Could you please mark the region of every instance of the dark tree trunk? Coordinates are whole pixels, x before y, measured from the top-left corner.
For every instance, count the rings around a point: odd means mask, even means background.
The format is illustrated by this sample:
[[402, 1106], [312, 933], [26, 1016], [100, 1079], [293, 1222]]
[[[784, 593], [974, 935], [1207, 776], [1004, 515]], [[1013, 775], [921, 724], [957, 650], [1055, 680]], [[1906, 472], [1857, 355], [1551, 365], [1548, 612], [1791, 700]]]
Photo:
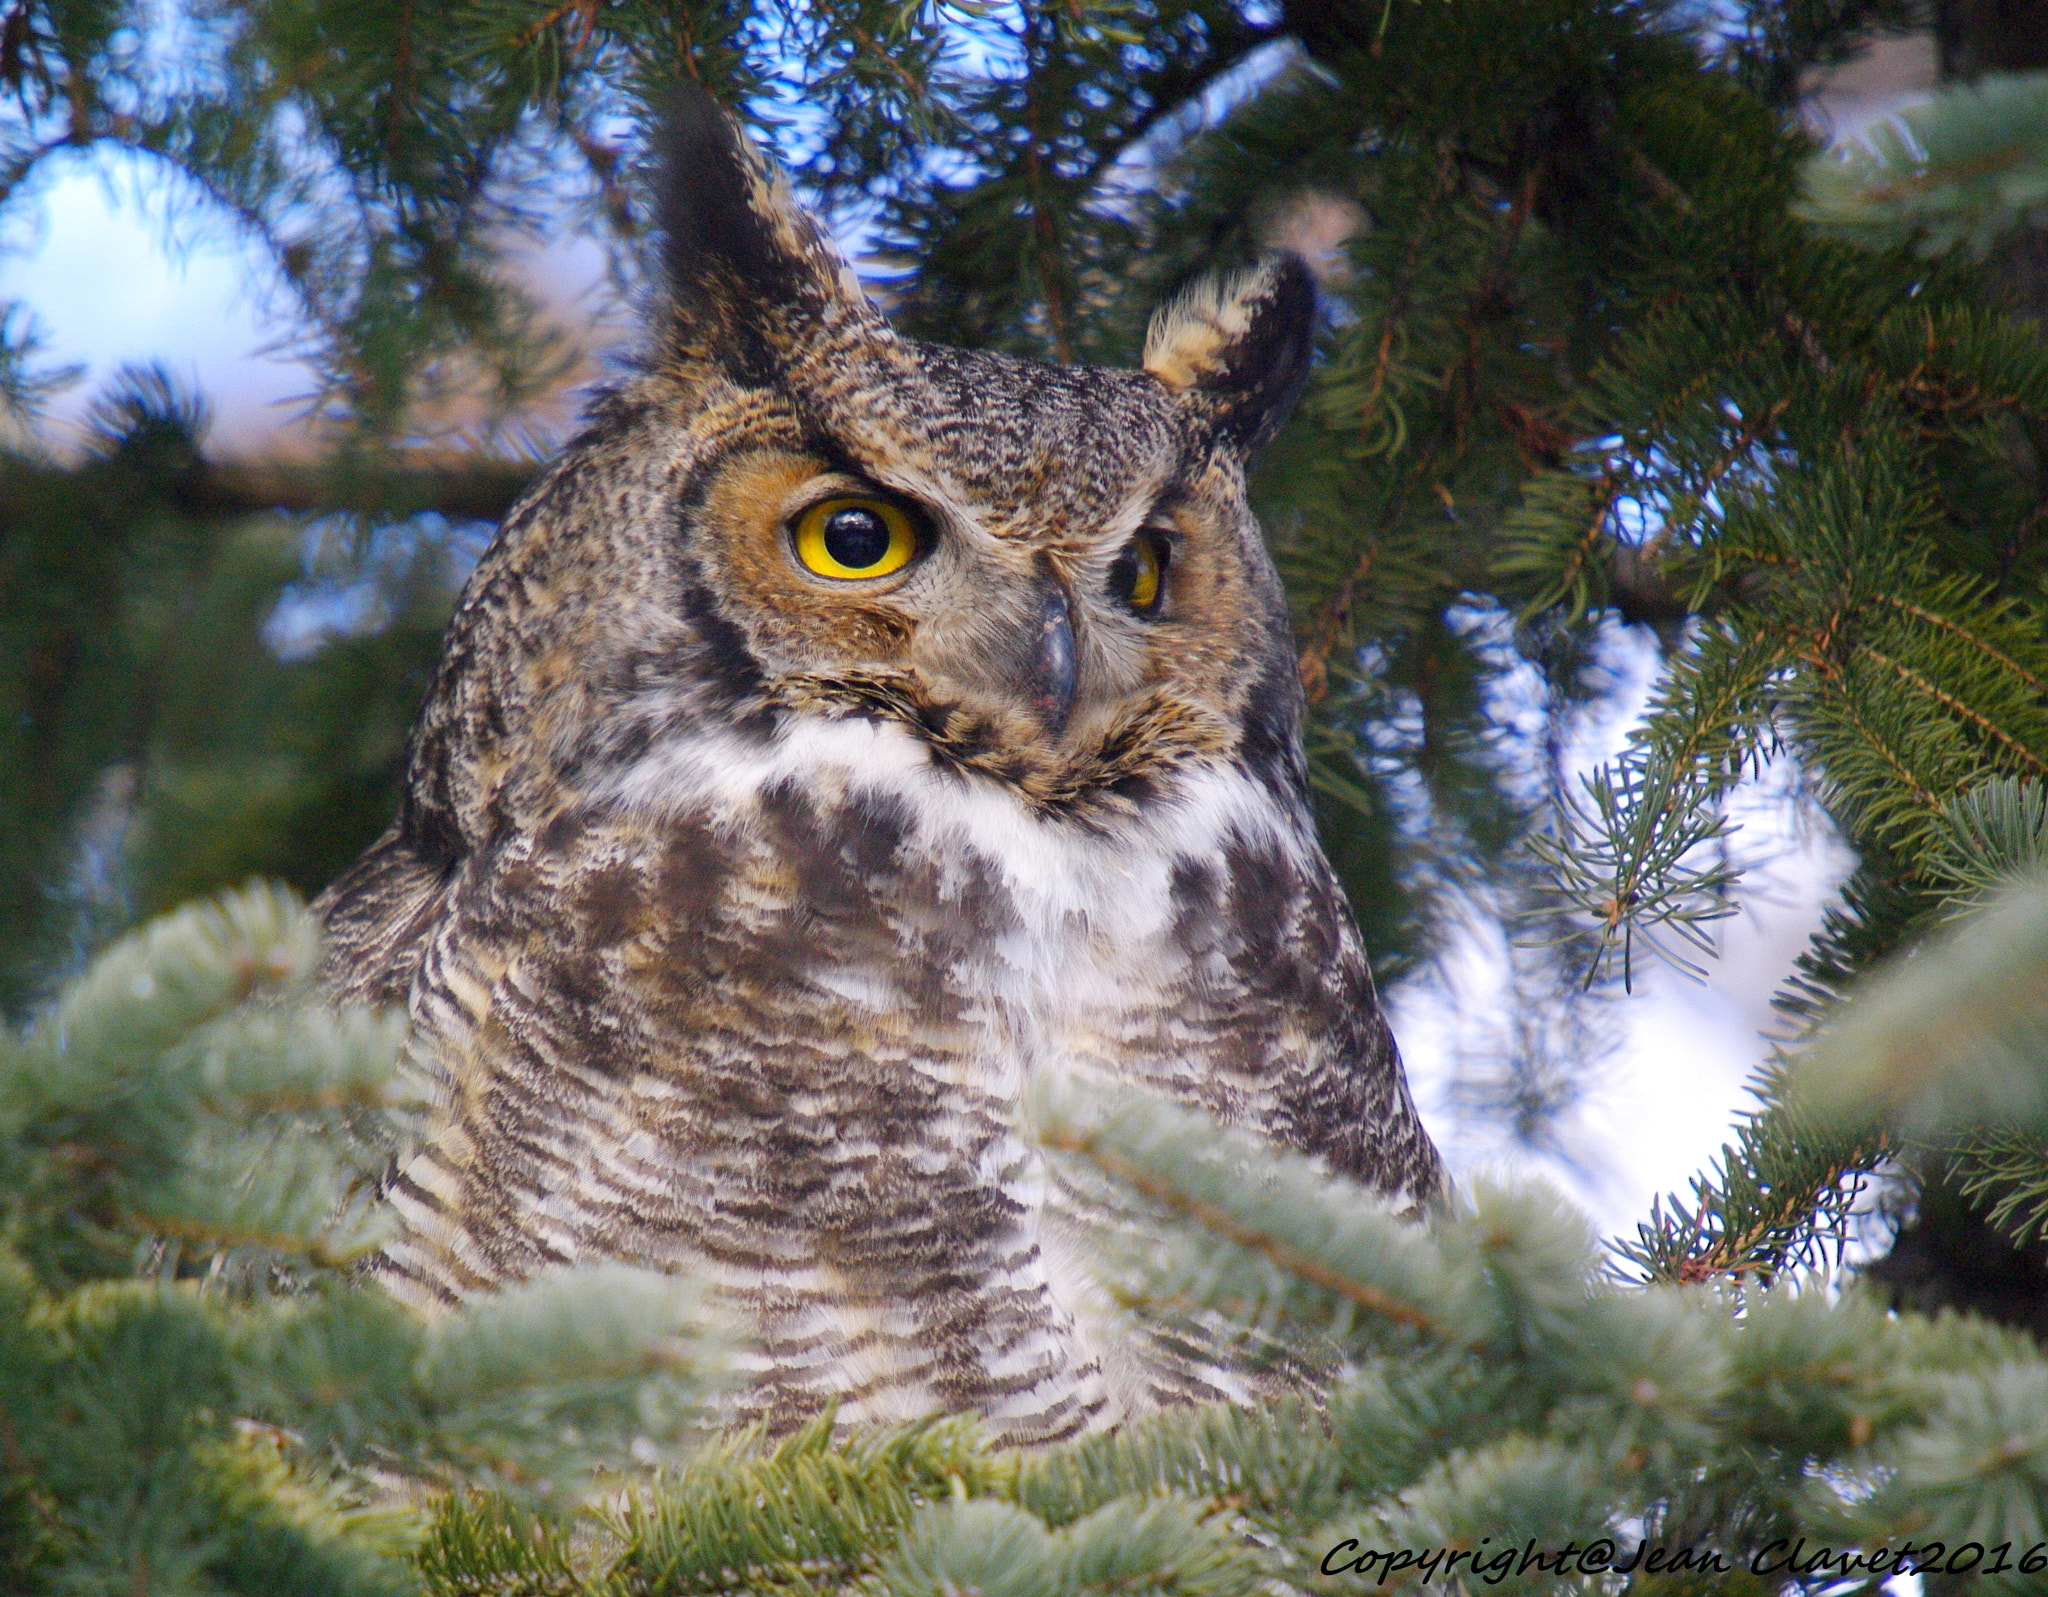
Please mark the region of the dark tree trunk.
[[2048, 68], [2048, 0], [1937, 0], [1935, 7], [1935, 33], [1943, 77], [1968, 81], [1988, 72], [2027, 71]]

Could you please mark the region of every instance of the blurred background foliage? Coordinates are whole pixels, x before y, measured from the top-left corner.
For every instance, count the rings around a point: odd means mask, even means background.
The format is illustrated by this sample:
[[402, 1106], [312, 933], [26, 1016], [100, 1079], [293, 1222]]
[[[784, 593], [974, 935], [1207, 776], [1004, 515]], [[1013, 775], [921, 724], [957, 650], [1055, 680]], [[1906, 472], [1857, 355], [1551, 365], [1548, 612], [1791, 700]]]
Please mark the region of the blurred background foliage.
[[334, 518], [323, 536], [299, 517], [209, 506], [203, 409], [156, 370], [127, 373], [95, 409], [96, 434], [82, 462], [15, 456], [0, 469], [5, 581], [0, 587], [0, 669], [8, 711], [0, 725], [0, 772], [10, 824], [0, 859], [0, 1001], [19, 1016], [109, 934], [191, 897], [261, 874], [314, 892], [390, 820], [408, 727], [424, 692], [461, 574], [462, 543], [440, 517], [360, 533]]
[[[1133, 360], [1150, 309], [1193, 274], [1283, 244], [1314, 259], [1328, 306], [1316, 383], [1255, 484], [1295, 608], [1320, 824], [1385, 981], [1421, 967], [1474, 915], [1515, 929], [1513, 1023], [1474, 1092], [1536, 1145], [1605, 1043], [1599, 1001], [1647, 956], [1695, 964], [1743, 890], [1725, 806], [1746, 773], [1786, 752], [1860, 863], [1785, 997], [1794, 1048], [1863, 967], [1939, 925], [1969, 893], [2030, 865], [2041, 831], [2015, 822], [1985, 856], [1959, 807], [1996, 790], [2020, 808], [2048, 768], [2048, 638], [2040, 616], [2048, 434], [2038, 77], [2048, 53], [2028, 7], [1903, 0], [1114, 0], [1090, 3], [280, 0], [15, 0], [0, 16], [0, 207], [33, 208], [41, 162], [108, 147], [157, 163], [180, 215], [243, 240], [269, 264], [258, 288], [312, 372], [316, 458], [236, 462], [208, 454], [205, 402], [153, 368], [126, 372], [98, 398], [82, 453], [38, 447], [31, 418], [54, 384], [26, 305], [0, 319], [0, 380], [14, 440], [0, 469], [0, 776], [11, 818], [0, 853], [0, 1005], [28, 1018], [90, 950], [143, 915], [256, 873], [314, 892], [390, 815], [409, 721], [466, 563], [537, 464], [519, 419], [568, 369], [574, 349], [506, 262], [523, 243], [575, 229], [600, 242], [621, 295], [644, 290], [639, 125], [661, 84], [695, 77], [741, 113], [858, 250], [875, 293], [910, 332], [1056, 359]], [[1634, 1256], [1651, 1273], [1693, 1278], [1809, 1259], [1880, 1167], [1945, 1188], [1946, 1173], [1877, 1134], [1799, 1135], [1767, 1072], [1758, 1115], [1691, 1197], [1654, 1215]], [[1815, 74], [1909, 30], [1932, 30], [1950, 87], [1890, 130], [1826, 155], [1799, 116]], [[1655, 637], [1663, 665], [1635, 741], [1583, 786], [1565, 759], [1573, 728], [1618, 692], [1607, 644], [1623, 626]], [[2009, 1269], [2001, 1195], [1965, 1179], [1954, 1196]]]

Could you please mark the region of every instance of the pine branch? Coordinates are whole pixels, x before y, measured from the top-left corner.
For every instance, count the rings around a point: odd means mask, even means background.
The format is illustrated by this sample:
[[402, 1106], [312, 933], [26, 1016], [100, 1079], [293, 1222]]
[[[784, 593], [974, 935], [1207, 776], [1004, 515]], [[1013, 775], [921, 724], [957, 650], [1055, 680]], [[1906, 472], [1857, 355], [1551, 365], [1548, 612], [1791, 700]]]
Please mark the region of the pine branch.
[[1771, 1281], [1789, 1270], [1818, 1267], [1841, 1254], [1858, 1204], [1870, 1181], [1894, 1150], [1885, 1133], [1830, 1134], [1788, 1111], [1782, 1102], [1783, 1066], [1775, 1063], [1764, 1070], [1752, 1088], [1761, 1101], [1707, 1171], [1692, 1179], [1690, 1201], [1671, 1196], [1653, 1202], [1651, 1216], [1638, 1225], [1635, 1241], [1615, 1244], [1616, 1257], [1647, 1280], [1685, 1284], [1749, 1278]]
[[1156, 1176], [1102, 1144], [1096, 1135], [1053, 1129], [1045, 1137], [1047, 1146], [1087, 1157], [1101, 1172], [1245, 1249], [1271, 1261], [1275, 1266], [1369, 1313], [1427, 1335], [1443, 1335], [1443, 1328], [1427, 1315], [1372, 1284], [1351, 1279], [1343, 1273], [1325, 1267], [1265, 1232], [1239, 1222], [1225, 1209], [1187, 1194], [1179, 1185]]
[[2034, 693], [2048, 696], [2048, 682], [1957, 621], [1934, 613], [1923, 606], [1895, 595], [1884, 595], [1881, 600], [1901, 613], [1949, 635], [1971, 650], [1980, 654], [2011, 675]]
[[1550, 833], [1531, 838], [1531, 850], [1550, 868], [1556, 892], [1567, 909], [1591, 920], [1599, 942], [1587, 975], [1588, 984], [1617, 956], [1625, 986], [1632, 985], [1634, 943], [1682, 971], [1696, 974], [1700, 967], [1673, 945], [1672, 938], [1704, 955], [1714, 950], [1707, 927], [1735, 911], [1730, 895], [1740, 868], [1724, 856], [1697, 862], [1726, 832], [1725, 799], [1748, 764], [1759, 757], [1768, 737], [1764, 693], [1778, 662], [1770, 639], [1745, 639], [1724, 627], [1701, 631], [1695, 645], [1673, 661], [1640, 730], [1625, 755], [1583, 779], [1584, 799], [1567, 793], [1554, 810]]
[[1148, 1501], [1115, 1500], [1087, 1518], [1053, 1531], [1025, 1511], [1000, 1502], [944, 1504], [920, 1511], [874, 1579], [873, 1589], [899, 1597], [970, 1591], [989, 1597], [1035, 1597], [1041, 1593], [1112, 1593], [1133, 1590], [1183, 1597], [1248, 1597], [1271, 1590], [1266, 1564], [1224, 1523], [1206, 1522], [1192, 1505], [1167, 1497]]
[[2048, 861], [2048, 789], [2041, 783], [2001, 777], [1982, 783], [1945, 805], [1946, 832], [1935, 860], [1935, 874], [1942, 885], [1952, 917], [1982, 910], [1996, 897], [2028, 884]]
[[406, 1510], [371, 1507], [370, 1466], [465, 1488], [487, 1481], [525, 1497], [574, 1501], [597, 1468], [675, 1456], [695, 1435], [726, 1362], [724, 1334], [690, 1282], [615, 1265], [528, 1282], [424, 1325], [349, 1265], [373, 1242], [384, 1218], [367, 1200], [396, 1143], [394, 1071], [403, 1018], [328, 1013], [308, 987], [320, 951], [314, 925], [288, 893], [255, 886], [154, 922], [103, 952], [25, 1035], [0, 1039], [0, 1528], [28, 1515], [37, 1585], [175, 1578], [226, 1593], [397, 1593], [419, 1525]]
[[1963, 1139], [1950, 1154], [1947, 1171], [1959, 1191], [1983, 1214], [1986, 1220], [2017, 1245], [2048, 1241], [2048, 1138], [2013, 1129], [1997, 1129]]
[[1871, 644], [1864, 642], [1857, 645], [1862, 654], [1893, 674], [1902, 683], [1917, 691], [2005, 748], [2037, 775], [2048, 775], [2048, 763], [2017, 736], [1928, 679], [1924, 674], [1892, 658]]
[[2048, 171], [2048, 74], [1997, 74], [1942, 89], [1923, 102], [1902, 109], [1808, 163], [1803, 212], [1820, 227], [1875, 248], [1910, 245], [1930, 254], [1961, 247], [1983, 256], [2003, 233], [2048, 215], [2043, 189]]
[[1846, 1007], [1792, 1081], [1793, 1101], [1824, 1122], [1856, 1128], [1877, 1119], [1920, 1136], [2002, 1125], [2030, 1131], [2048, 1128], [2048, 1084], [2038, 1066], [2048, 1022], [2040, 973], [2048, 967], [2048, 900], [2037, 890], [2015, 893], [1932, 944]]
[[831, 1410], [771, 1447], [755, 1432], [732, 1437], [603, 1519], [623, 1549], [608, 1567], [608, 1582], [625, 1592], [815, 1590], [819, 1577], [845, 1580], [870, 1569], [921, 1506], [958, 1497], [979, 1499], [997, 1491], [1015, 1466], [986, 1452], [971, 1421], [956, 1418], [836, 1441]]

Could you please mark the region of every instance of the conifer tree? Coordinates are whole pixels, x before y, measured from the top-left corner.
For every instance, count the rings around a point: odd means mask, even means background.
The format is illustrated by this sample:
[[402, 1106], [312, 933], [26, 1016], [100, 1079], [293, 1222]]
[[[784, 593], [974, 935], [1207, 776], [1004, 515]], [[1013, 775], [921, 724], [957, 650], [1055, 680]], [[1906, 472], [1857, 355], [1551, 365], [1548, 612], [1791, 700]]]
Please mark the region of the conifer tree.
[[[1823, 156], [1796, 116], [1807, 75], [1920, 18], [1905, 0], [1412, 0], [712, 8], [663, 0], [127, 4], [23, 0], [0, 24], [0, 205], [28, 206], [39, 162], [104, 143], [180, 173], [187, 204], [261, 249], [314, 370], [333, 455], [315, 469], [232, 470], [204, 453], [203, 406], [147, 372], [108, 391], [83, 462], [18, 449], [0, 468], [0, 781], [16, 821], [0, 854], [0, 999], [21, 1022], [0, 1104], [11, 1254], [4, 1412], [87, 1415], [0, 1443], [1, 1498], [35, 1581], [90, 1588], [108, 1514], [124, 1556], [236, 1590], [241, 1528], [438, 1592], [728, 1589], [1241, 1590], [1309, 1579], [1317, 1548], [1585, 1537], [1627, 1523], [1731, 1556], [1773, 1538], [2041, 1540], [2043, 1369], [2032, 1341], [1970, 1320], [1883, 1319], [1869, 1299], [1800, 1289], [1873, 1177], [1905, 1171], [2039, 1257], [2048, 1196], [2019, 920], [1938, 939], [2043, 861], [2048, 645], [2041, 617], [2048, 357], [2014, 276], [2039, 228], [2038, 81], [1982, 77], [1844, 157]], [[991, 1456], [957, 1420], [893, 1435], [731, 1439], [580, 1520], [529, 1484], [571, 1478], [556, 1403], [622, 1394], [574, 1384], [546, 1297], [508, 1307], [455, 1353], [350, 1284], [349, 1187], [390, 1145], [369, 1022], [293, 1008], [290, 955], [261, 1019], [218, 1013], [238, 956], [302, 934], [155, 929], [56, 986], [129, 921], [260, 870], [312, 890], [384, 821], [403, 732], [460, 565], [462, 521], [495, 519], [533, 463], [415, 429], [458, 386], [509, 413], [559, 368], [560, 347], [502, 266], [502, 250], [570, 200], [632, 285], [641, 262], [632, 119], [678, 73], [708, 82], [776, 147], [817, 202], [873, 240], [874, 287], [910, 331], [1059, 358], [1130, 359], [1150, 308], [1191, 275], [1288, 239], [1330, 244], [1318, 377], [1256, 485], [1295, 608], [1320, 821], [1383, 973], [1425, 960], [1463, 901], [1530, 929], [1520, 1003], [1555, 1016], [1651, 959], [1697, 964], [1744, 887], [1725, 850], [1730, 793], [1768, 755], [1794, 756], [1859, 865], [1783, 998], [1792, 1030], [1734, 1144], [1620, 1252], [1621, 1286], [1554, 1199], [1496, 1192], [1417, 1235], [1300, 1167], [1143, 1103], [1049, 1103], [1044, 1135], [1131, 1217], [1106, 1266], [1134, 1315], [1197, 1315], [1336, 1383], [1297, 1407], [1182, 1414], [1030, 1460]], [[1558, 754], [1575, 713], [1603, 694], [1602, 637], [1649, 628], [1664, 662], [1648, 714], [1622, 757], [1577, 784]], [[287, 659], [277, 602], [307, 577], [304, 517], [323, 513], [323, 571], [360, 584], [361, 626]], [[1982, 1020], [1953, 1094], [1923, 1103], [1896, 1053], [1862, 1048], [1886, 1002], [1918, 1006], [1915, 1037]], [[1501, 1089], [1539, 1123], [1582, 1031], [1560, 1023], [1503, 1064]], [[379, 1544], [365, 1461], [451, 1489]], [[26, 409], [48, 384], [21, 307], [0, 323], [0, 398]], [[264, 1183], [231, 1188], [255, 1138], [310, 1161], [310, 1209]], [[1846, 998], [1877, 962], [1924, 946], [1917, 999]], [[1946, 5], [1938, 17], [1959, 76], [2040, 64], [1992, 58]], [[198, 1394], [148, 1436], [115, 1399], [168, 1383]], [[289, 1360], [343, 1345], [387, 1373], [354, 1388]], [[479, 1411], [480, 1370], [536, 1370], [533, 1401]], [[121, 995], [140, 978], [214, 996], [153, 1018]], [[121, 1361], [191, 1347], [188, 1374]], [[643, 1318], [577, 1357], [642, 1345]]]

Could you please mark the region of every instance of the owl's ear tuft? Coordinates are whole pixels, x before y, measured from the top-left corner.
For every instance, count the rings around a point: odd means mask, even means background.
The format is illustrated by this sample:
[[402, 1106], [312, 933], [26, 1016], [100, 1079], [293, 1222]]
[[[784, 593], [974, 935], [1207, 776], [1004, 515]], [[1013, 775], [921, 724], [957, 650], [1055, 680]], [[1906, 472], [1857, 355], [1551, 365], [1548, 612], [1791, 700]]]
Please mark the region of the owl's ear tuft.
[[810, 339], [821, 330], [857, 323], [874, 332], [887, 327], [817, 224], [796, 202], [786, 177], [703, 88], [688, 83], [672, 91], [660, 109], [654, 135], [659, 168], [656, 216], [663, 244], [669, 343], [676, 354], [726, 368], [741, 377], [760, 381], [797, 359]]
[[1152, 319], [1144, 351], [1143, 368], [1173, 392], [1202, 409], [1237, 452], [1248, 457], [1266, 444], [1290, 415], [1307, 382], [1312, 362], [1316, 297], [1314, 279], [1298, 255], [1280, 254], [1227, 276], [1203, 278], [1159, 310]]

